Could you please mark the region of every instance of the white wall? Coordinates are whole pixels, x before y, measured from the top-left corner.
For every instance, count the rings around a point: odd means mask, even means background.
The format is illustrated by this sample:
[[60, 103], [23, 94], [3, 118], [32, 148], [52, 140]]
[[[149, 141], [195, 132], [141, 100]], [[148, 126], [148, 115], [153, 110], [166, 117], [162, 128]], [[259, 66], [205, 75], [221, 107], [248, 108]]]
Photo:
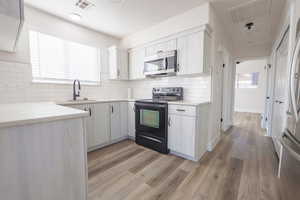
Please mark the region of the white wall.
[[[216, 13], [213, 7], [210, 6], [209, 19], [209, 23], [213, 30], [212, 35], [212, 67], [213, 65], [212, 78], [211, 96], [212, 102], [210, 120], [211, 124], [210, 126], [209, 145], [209, 149], [213, 149], [216, 144], [220, 141], [221, 132], [220, 131], [220, 127], [225, 130], [232, 126], [233, 122], [233, 101], [232, 94], [234, 91], [230, 85], [232, 85], [234, 80], [231, 77], [232, 71], [234, 70], [233, 61], [234, 60], [233, 53], [232, 39], [229, 34], [225, 30], [224, 25], [219, 18]], [[222, 70], [223, 71], [224, 83], [219, 80], [222, 79]], [[220, 89], [223, 90], [224, 95], [221, 97]], [[220, 117], [224, 118], [223, 119], [223, 123], [221, 125]], [[226, 65], [225, 69], [221, 69], [223, 64]], [[220, 114], [221, 110], [223, 112], [221, 117]], [[221, 59], [224, 63], [219, 63]], [[220, 109], [218, 105], [223, 105]], [[222, 54], [222, 58], [218, 57]]]
[[236, 88], [235, 95], [235, 111], [240, 112], [262, 113], [264, 112], [265, 102], [266, 93], [267, 77], [267, 72], [265, 69], [265, 67], [267, 63], [267, 59], [259, 59], [255, 60], [252, 60], [244, 61], [239, 64], [236, 65], [236, 74], [241, 73], [246, 73], [259, 72], [258, 88]]
[[[28, 30], [32, 29], [49, 34], [88, 45], [105, 48], [118, 43], [120, 41], [113, 37], [78, 26], [51, 15], [45, 13], [29, 7], [25, 7], [25, 24], [18, 45], [16, 53], [12, 53], [0, 52], [0, 92], [1, 94], [0, 103], [8, 103], [30, 101], [51, 101], [71, 99], [72, 95], [72, 85], [44, 84], [32, 83], [29, 49]], [[93, 98], [127, 98], [127, 82], [109, 81], [107, 80], [108, 72], [108, 67], [107, 60], [104, 60], [101, 76], [102, 82], [100, 86], [83, 86], [81, 96]]]

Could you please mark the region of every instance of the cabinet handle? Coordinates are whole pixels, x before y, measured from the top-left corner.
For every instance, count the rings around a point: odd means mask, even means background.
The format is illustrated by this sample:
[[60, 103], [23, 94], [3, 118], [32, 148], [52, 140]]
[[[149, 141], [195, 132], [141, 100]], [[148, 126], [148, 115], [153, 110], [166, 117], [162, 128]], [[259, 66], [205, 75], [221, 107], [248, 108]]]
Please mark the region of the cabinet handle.
[[111, 112], [114, 113], [114, 108], [112, 104], [111, 108]]
[[171, 124], [171, 118], [169, 116], [168, 121], [168, 125], [170, 128]]
[[91, 108], [89, 108], [89, 112], [90, 116], [92, 116], [92, 112]]
[[181, 65], [177, 64], [177, 72], [181, 71], [180, 70], [179, 66]]
[[176, 111], [181, 112], [185, 112], [185, 110], [183, 109], [176, 109]]
[[120, 69], [117, 69], [117, 76], [120, 77]]

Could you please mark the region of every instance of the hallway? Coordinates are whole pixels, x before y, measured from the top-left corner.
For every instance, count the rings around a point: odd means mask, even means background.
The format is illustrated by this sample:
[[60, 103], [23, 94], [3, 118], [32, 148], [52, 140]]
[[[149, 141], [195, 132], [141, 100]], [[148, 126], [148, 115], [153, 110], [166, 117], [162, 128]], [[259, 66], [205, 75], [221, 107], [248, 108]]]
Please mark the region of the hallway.
[[102, 149], [88, 154], [89, 181], [89, 200], [107, 199], [138, 199], [179, 199], [192, 200], [196, 199], [211, 200], [256, 200], [260, 199], [269, 200], [275, 200], [282, 199], [280, 193], [278, 179], [276, 178], [278, 162], [271, 139], [263, 136], [264, 134], [260, 127], [260, 120], [259, 115], [244, 113], [237, 113], [235, 116], [235, 127], [223, 134], [222, 140], [217, 146], [213, 152], [208, 152], [198, 164], [172, 155], [163, 155], [137, 145], [133, 142], [128, 140]]

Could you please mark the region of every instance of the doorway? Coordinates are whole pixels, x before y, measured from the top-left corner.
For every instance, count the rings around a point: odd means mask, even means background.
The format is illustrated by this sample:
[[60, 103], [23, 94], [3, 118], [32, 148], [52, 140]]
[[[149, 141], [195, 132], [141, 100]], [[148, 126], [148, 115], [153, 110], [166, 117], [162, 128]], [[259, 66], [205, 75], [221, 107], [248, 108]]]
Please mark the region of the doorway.
[[239, 119], [237, 118], [243, 114], [254, 117], [258, 122], [259, 120], [259, 126], [263, 127], [264, 122], [266, 93], [268, 85], [268, 62], [267, 58], [257, 58], [255, 59], [239, 61], [236, 64], [236, 72], [235, 77], [236, 75], [235, 88], [235, 103], [234, 107], [235, 115], [235, 124]]

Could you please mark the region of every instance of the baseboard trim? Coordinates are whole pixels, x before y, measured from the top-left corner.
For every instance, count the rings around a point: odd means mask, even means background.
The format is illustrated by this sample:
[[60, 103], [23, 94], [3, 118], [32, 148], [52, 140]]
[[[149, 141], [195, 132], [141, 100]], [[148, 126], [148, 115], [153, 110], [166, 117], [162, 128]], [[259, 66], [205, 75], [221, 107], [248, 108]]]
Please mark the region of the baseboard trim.
[[217, 135], [213, 140], [209, 142], [207, 150], [211, 152], [211, 150], [212, 152], [218, 143], [219, 143], [220, 139], [220, 135]]

